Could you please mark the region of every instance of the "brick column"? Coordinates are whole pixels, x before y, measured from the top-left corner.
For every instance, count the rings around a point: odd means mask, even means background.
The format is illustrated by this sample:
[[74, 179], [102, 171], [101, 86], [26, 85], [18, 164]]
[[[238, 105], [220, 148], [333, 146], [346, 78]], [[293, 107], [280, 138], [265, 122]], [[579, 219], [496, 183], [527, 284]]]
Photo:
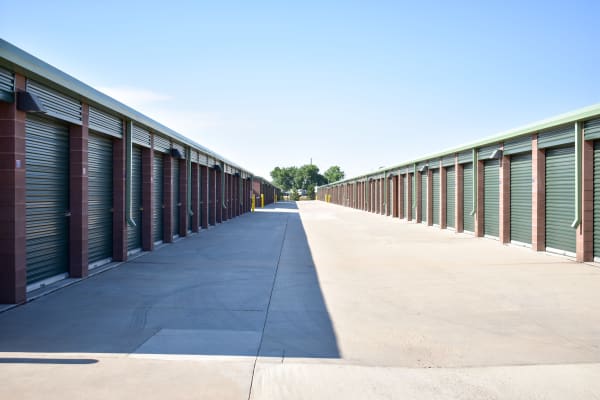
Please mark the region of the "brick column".
[[188, 181], [188, 174], [187, 161], [184, 159], [180, 159], [178, 160], [174, 160], [174, 162], [179, 162], [179, 195], [180, 199], [179, 212], [179, 236], [183, 237], [187, 236], [189, 222], [188, 213], [189, 208], [188, 201], [187, 191]]
[[423, 214], [422, 205], [422, 198], [421, 200], [422, 195], [421, 182], [422, 182], [421, 177], [421, 172], [417, 172], [415, 179], [416, 179], [416, 188], [415, 186], [416, 194], [416, 206], [415, 210], [416, 216], [416, 222], [421, 224], [422, 220], [422, 212]]
[[163, 243], [172, 243], [173, 239], [173, 220], [174, 216], [173, 209], [173, 198], [174, 200], [173, 191], [173, 162], [178, 162], [169, 155], [164, 155], [163, 186], [163, 201], [164, 205], [163, 212]]
[[407, 213], [406, 217], [407, 221], [411, 221], [415, 218], [413, 214], [413, 204], [412, 200], [413, 194], [413, 181], [414, 177], [413, 174], [407, 173], [406, 177], [407, 181]]
[[208, 222], [209, 220], [208, 210], [209, 210], [208, 204], [209, 194], [208, 169], [206, 166], [201, 165], [199, 168], [201, 187], [201, 200], [200, 205], [201, 221], [201, 225], [202, 229], [207, 229], [209, 224]]
[[406, 217], [404, 211], [405, 204], [404, 195], [404, 183], [406, 178], [405, 175], [399, 175], [398, 180], [398, 184], [396, 192], [397, 192], [398, 200], [398, 206], [397, 208], [398, 218], [402, 219]]
[[593, 236], [594, 232], [593, 227], [594, 199], [594, 146], [593, 141], [586, 141], [582, 139], [582, 187], [581, 210], [581, 223], [577, 229], [576, 238], [576, 255], [577, 261], [582, 262], [593, 261], [594, 256], [593, 251]]
[[113, 261], [123, 261], [127, 260], [127, 231], [125, 199], [126, 191], [126, 123], [123, 124], [123, 139], [113, 139]]
[[462, 233], [464, 229], [464, 169], [463, 164], [458, 164], [458, 155], [455, 156], [455, 223], [455, 233]]
[[509, 243], [511, 239], [510, 238], [510, 156], [503, 156], [501, 160], [500, 175], [500, 184], [499, 207], [499, 239], [501, 243]]
[[153, 175], [154, 153], [152, 148], [142, 148], [142, 228], [142, 250], [146, 251], [150, 251], [154, 250], [154, 243], [152, 235], [153, 229], [153, 214], [154, 202], [152, 194], [154, 185], [157, 184], [161, 184], [161, 182], [155, 183]]
[[222, 178], [223, 185], [224, 184], [222, 192], [223, 192], [223, 198], [221, 202], [221, 205], [223, 209], [222, 220], [226, 222], [229, 218], [229, 211], [230, 207], [229, 202], [229, 174], [223, 172], [222, 171], [224, 179], [224, 183]]
[[399, 175], [397, 175], [392, 178], [393, 184], [392, 201], [393, 205], [392, 212], [392, 217], [394, 218], [398, 218], [399, 216], [399, 183], [401, 180]]
[[428, 168], [427, 173], [427, 226], [433, 226], [433, 192], [432, 187], [433, 189], [433, 178], [432, 180], [433, 173], [432, 169]]
[[209, 225], [216, 225], [216, 201], [215, 203], [216, 195], [216, 170], [211, 167], [207, 167], [208, 175], [208, 205]]
[[474, 231], [476, 237], [484, 237], [484, 172], [484, 162], [478, 159], [477, 164], [477, 207], [475, 217], [475, 233]]
[[191, 207], [193, 212], [192, 219], [192, 225], [191, 230], [198, 233], [200, 224], [200, 209], [199, 205], [200, 201], [199, 196], [199, 167], [197, 163], [191, 163], [191, 183], [192, 181], [191, 190]]
[[[0, 194], [0, 261], [0, 304], [7, 304], [22, 303], [26, 301], [26, 157], [26, 132], [25, 127], [26, 113], [17, 110], [16, 101], [12, 103], [0, 102], [0, 183], [2, 187]], [[20, 90], [25, 90], [25, 77], [15, 74], [15, 89]]]
[[542, 149], [538, 149], [537, 143], [537, 135], [532, 135], [532, 198], [532, 249], [536, 251], [545, 251], [545, 151]]
[[447, 169], [442, 166], [442, 162], [440, 162], [440, 222], [440, 229], [447, 229]]
[[216, 218], [216, 223], [223, 223], [223, 193], [222, 186], [223, 188], [222, 176], [223, 172], [221, 170], [217, 170], [215, 176], [216, 174], [215, 185], [215, 196]]

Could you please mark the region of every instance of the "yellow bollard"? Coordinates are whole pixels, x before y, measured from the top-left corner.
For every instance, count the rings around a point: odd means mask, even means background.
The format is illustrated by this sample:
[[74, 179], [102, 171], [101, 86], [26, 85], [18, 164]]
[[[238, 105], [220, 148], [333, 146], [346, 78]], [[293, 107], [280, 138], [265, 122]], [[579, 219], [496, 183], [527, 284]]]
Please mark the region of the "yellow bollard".
[[274, 199], [275, 204], [278, 200], [278, 198], [276, 194], [275, 193]]
[[252, 196], [251, 201], [251, 212], [255, 212], [255, 205], [256, 199], [255, 201], [255, 196]]
[[261, 208], [264, 208], [264, 194], [261, 194]]

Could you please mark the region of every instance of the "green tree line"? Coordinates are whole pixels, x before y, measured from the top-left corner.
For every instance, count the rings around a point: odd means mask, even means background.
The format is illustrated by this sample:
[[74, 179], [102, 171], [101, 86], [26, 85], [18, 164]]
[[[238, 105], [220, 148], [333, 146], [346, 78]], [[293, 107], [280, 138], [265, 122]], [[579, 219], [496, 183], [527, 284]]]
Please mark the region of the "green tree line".
[[298, 199], [299, 195], [298, 191], [306, 191], [306, 195], [311, 199], [315, 199], [315, 187], [334, 182], [343, 179], [345, 175], [339, 166], [333, 166], [329, 168], [321, 175], [318, 166], [311, 164], [307, 164], [299, 167], [295, 166], [285, 167], [275, 167], [270, 174], [274, 184], [279, 187], [285, 192], [290, 192], [291, 199]]

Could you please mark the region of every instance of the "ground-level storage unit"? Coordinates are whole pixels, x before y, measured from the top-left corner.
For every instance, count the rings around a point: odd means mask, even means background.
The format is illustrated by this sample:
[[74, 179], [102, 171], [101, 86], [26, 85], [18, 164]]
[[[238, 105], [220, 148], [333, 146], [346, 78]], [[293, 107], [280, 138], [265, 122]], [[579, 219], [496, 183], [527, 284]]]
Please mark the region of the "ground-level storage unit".
[[135, 225], [136, 226], [127, 225], [128, 235], [128, 249], [129, 251], [142, 248], [142, 211], [143, 206], [142, 201], [142, 148], [138, 146], [133, 146], [132, 150], [131, 175], [131, 218]]
[[594, 192], [593, 197], [593, 251], [594, 259], [600, 257], [600, 140], [596, 140], [594, 143], [594, 178], [593, 188]]
[[484, 165], [484, 235], [499, 237], [499, 198], [500, 194], [499, 165], [499, 160], [496, 159], [492, 160], [485, 160]]
[[408, 196], [409, 175], [410, 174], [406, 174], [404, 178], [404, 200], [403, 204], [404, 208], [404, 214], [403, 214], [405, 219], [408, 219], [408, 212], [409, 208], [412, 203], [412, 198], [411, 200]]
[[531, 153], [526, 153], [512, 155], [510, 159], [510, 241], [527, 244], [531, 244], [532, 230], [531, 231], [532, 217], [532, 160]]
[[26, 254], [27, 284], [33, 283], [68, 271], [69, 207], [69, 127], [50, 120], [28, 116], [26, 122]]
[[164, 157], [162, 153], [156, 152], [155, 151], [153, 159], [153, 185], [152, 189], [153, 201], [153, 207], [152, 236], [154, 242], [159, 242], [163, 240], [163, 229], [164, 197], [164, 184], [163, 186], [164, 178]]
[[421, 193], [420, 191], [421, 197], [421, 220], [424, 224], [428, 221], [427, 208], [427, 196], [428, 192], [427, 189], [428, 181], [426, 172], [425, 172], [421, 174]]
[[113, 231], [113, 176], [112, 172], [113, 164], [113, 141], [111, 137], [90, 133], [88, 143], [88, 263], [93, 264], [97, 262], [106, 261], [112, 259]]
[[463, 206], [463, 227], [464, 231], [470, 232], [474, 232], [474, 216], [470, 214], [473, 209], [473, 163], [464, 163], [463, 166], [463, 204], [458, 206]]
[[455, 228], [455, 216], [456, 210], [455, 206], [456, 202], [455, 182], [456, 176], [455, 171], [455, 167], [447, 167], [446, 170], [446, 225], [451, 228]]
[[440, 170], [436, 168], [432, 170], [432, 222], [435, 226], [440, 224]]

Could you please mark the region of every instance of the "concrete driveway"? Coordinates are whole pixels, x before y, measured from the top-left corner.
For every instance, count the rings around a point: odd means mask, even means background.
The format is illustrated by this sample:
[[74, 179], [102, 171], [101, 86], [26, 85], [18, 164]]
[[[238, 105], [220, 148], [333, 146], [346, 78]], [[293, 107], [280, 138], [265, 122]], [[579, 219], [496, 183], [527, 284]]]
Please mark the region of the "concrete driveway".
[[103, 273], [9, 311], [0, 314], [0, 398], [87, 398], [94, 399], [117, 398], [313, 399], [317, 398], [510, 399], [600, 399], [600, 268], [468, 236], [317, 202], [279, 203], [251, 215], [245, 215], [142, 256]]

